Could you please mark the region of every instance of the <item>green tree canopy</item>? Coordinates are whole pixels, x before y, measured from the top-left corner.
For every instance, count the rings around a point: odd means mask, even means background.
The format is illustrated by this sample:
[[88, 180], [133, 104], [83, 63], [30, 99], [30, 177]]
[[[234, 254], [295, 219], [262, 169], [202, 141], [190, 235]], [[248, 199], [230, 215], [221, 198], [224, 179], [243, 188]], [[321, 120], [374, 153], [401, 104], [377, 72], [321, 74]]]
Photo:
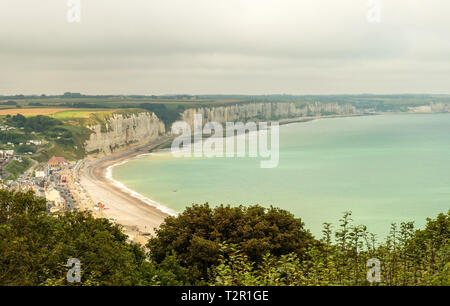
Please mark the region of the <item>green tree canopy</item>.
[[220, 244], [223, 242], [236, 244], [250, 260], [259, 263], [266, 253], [270, 253], [276, 256], [292, 253], [296, 253], [301, 259], [304, 255], [307, 248], [316, 242], [301, 220], [284, 210], [272, 207], [266, 208], [259, 206], [240, 207], [220, 206], [213, 209], [207, 204], [188, 207], [178, 217], [168, 217], [156, 232], [156, 236], [150, 239], [147, 245], [150, 250], [151, 258], [157, 262], [161, 262], [169, 255], [176, 254], [182, 265], [190, 270], [191, 280], [196, 280], [207, 277], [207, 272], [210, 267], [217, 264], [220, 256]]
[[158, 279], [157, 269], [153, 264], [146, 260], [146, 253], [139, 245], [128, 243], [127, 238], [118, 225], [114, 225], [105, 219], [96, 219], [87, 213], [68, 213], [58, 216], [46, 213], [46, 203], [44, 199], [35, 197], [33, 193], [11, 192], [0, 189], [0, 285], [70, 285], [66, 280], [66, 274], [69, 269], [66, 265], [69, 258], [76, 258], [81, 261], [81, 285], [129, 285], [182, 284], [176, 280], [180, 273], [175, 260], [170, 257], [164, 264], [168, 266], [167, 261], [171, 262], [170, 269], [165, 269]]

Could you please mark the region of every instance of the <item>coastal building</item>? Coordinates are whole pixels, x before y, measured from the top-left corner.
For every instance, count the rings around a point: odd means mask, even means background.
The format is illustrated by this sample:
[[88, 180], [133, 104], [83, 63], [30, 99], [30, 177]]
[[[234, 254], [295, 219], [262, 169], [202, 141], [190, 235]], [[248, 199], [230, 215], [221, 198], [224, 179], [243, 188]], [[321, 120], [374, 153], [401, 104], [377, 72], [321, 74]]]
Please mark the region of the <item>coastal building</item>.
[[48, 166], [53, 168], [56, 167], [60, 167], [64, 166], [68, 164], [68, 161], [63, 157], [57, 157], [53, 156], [48, 162]]
[[13, 157], [13, 161], [14, 160], [21, 162], [22, 162], [22, 157], [19, 155], [14, 155]]
[[14, 150], [0, 150], [0, 158], [6, 158], [14, 156]]
[[29, 143], [32, 144], [37, 145], [41, 145], [42, 143], [42, 141], [38, 140], [30, 140]]
[[40, 178], [45, 178], [47, 174], [47, 172], [45, 171], [36, 171], [35, 173], [35, 177]]

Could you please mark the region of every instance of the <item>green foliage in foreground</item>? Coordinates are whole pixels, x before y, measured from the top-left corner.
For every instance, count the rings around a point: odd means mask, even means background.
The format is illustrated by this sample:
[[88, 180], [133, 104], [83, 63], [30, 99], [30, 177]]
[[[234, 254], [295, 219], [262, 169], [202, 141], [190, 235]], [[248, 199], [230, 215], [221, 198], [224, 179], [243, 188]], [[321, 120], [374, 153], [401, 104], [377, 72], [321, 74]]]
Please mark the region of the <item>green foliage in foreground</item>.
[[[0, 189], [0, 285], [247, 285], [370, 285], [366, 280], [367, 268], [366, 263], [369, 258], [378, 258], [381, 262], [381, 285], [450, 285], [449, 235], [450, 227], [449, 214], [441, 214], [435, 219], [429, 219], [425, 229], [415, 231], [411, 223], [404, 223], [398, 228], [392, 225], [391, 234], [384, 243], [377, 244], [373, 236], [367, 233], [364, 226], [351, 226], [350, 212], [345, 214], [337, 231], [333, 233], [329, 224], [325, 225], [323, 239], [315, 240], [304, 227], [302, 222], [286, 211], [274, 208], [264, 209], [258, 206], [232, 208], [224, 205], [213, 209], [206, 205], [194, 205], [178, 216], [168, 218], [149, 242], [150, 252], [138, 245], [128, 242], [120, 227], [112, 224], [107, 219], [95, 219], [90, 214], [76, 212], [57, 215], [47, 214], [45, 200], [35, 197], [33, 193], [10, 192]], [[66, 265], [69, 258], [78, 258], [81, 262], [81, 283], [67, 283], [66, 274], [69, 269]]]
[[156, 266], [147, 261], [145, 252], [140, 246], [126, 242], [127, 236], [123, 234], [120, 228], [105, 219], [96, 219], [86, 213], [69, 213], [58, 216], [46, 213], [46, 204], [44, 199], [37, 198], [31, 193], [13, 193], [0, 189], [0, 285], [70, 285], [66, 280], [66, 274], [69, 269], [66, 265], [69, 258], [77, 258], [81, 261], [82, 277], [82, 285], [134, 285], [181, 284], [174, 281], [177, 270], [172, 271], [172, 266], [176, 266], [173, 258], [169, 257], [161, 266], [169, 267], [159, 274]]
[[412, 223], [402, 223], [399, 228], [393, 224], [389, 235], [384, 243], [378, 244], [374, 235], [368, 233], [365, 226], [353, 226], [350, 212], [345, 213], [337, 230], [333, 232], [330, 224], [324, 224], [323, 237], [317, 241], [303, 227], [303, 223], [291, 214], [283, 210], [274, 208], [265, 209], [258, 206], [244, 207], [221, 206], [211, 209], [207, 204], [190, 207], [177, 217], [168, 218], [156, 233], [156, 237], [150, 239], [148, 245], [152, 259], [157, 262], [165, 259], [164, 254], [178, 257], [180, 265], [187, 269], [190, 283], [216, 285], [371, 285], [367, 280], [368, 260], [376, 257], [381, 263], [381, 285], [450, 285], [450, 247], [449, 243], [450, 231], [450, 215], [441, 214], [434, 220], [429, 219], [425, 230], [415, 230]]
[[308, 250], [308, 256], [302, 260], [294, 254], [290, 254], [276, 257], [268, 253], [260, 265], [253, 263], [235, 244], [223, 244], [221, 249], [220, 264], [212, 268], [210, 278], [210, 285], [235, 285], [244, 286], [276, 285], [287, 286], [311, 286], [348, 285], [352, 286], [371, 285], [366, 278], [371, 266], [367, 267], [368, 260], [374, 258], [380, 260], [381, 265], [380, 282], [373, 282], [372, 285], [401, 286], [450, 286], [450, 259], [449, 238], [450, 222], [449, 215], [440, 214], [435, 220], [429, 219], [425, 229], [414, 231], [412, 223], [402, 223], [399, 229], [393, 223], [390, 234], [385, 243], [376, 246], [373, 236], [368, 234], [363, 226], [354, 227], [349, 225], [350, 219], [350, 213], [345, 213], [339, 230], [334, 233], [336, 237], [336, 243], [331, 243], [331, 231], [329, 225], [325, 225], [321, 247], [313, 246]]
[[182, 265], [189, 270], [189, 280], [193, 283], [207, 282], [208, 269], [219, 263], [220, 255], [220, 246], [223, 241], [237, 244], [245, 255], [253, 262], [260, 263], [264, 255], [268, 253], [278, 256], [294, 253], [300, 258], [304, 257], [309, 247], [315, 243], [314, 237], [304, 228], [303, 223], [287, 211], [276, 208], [265, 209], [259, 206], [239, 207], [220, 206], [213, 209], [207, 204], [187, 207], [184, 212], [176, 217], [168, 217], [158, 230], [156, 237], [150, 239], [147, 245], [150, 250], [151, 259], [157, 262], [162, 262], [167, 255], [176, 254]]

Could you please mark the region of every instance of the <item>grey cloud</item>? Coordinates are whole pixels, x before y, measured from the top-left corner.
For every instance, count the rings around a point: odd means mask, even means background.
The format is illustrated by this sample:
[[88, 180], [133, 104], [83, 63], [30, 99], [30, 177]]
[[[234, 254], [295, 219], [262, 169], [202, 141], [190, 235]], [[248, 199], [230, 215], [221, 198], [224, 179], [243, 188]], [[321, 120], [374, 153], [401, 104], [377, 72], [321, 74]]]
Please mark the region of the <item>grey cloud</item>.
[[449, 43], [450, 23], [446, 15], [450, 10], [450, 3], [446, 0], [400, 0], [392, 1], [382, 0], [382, 21], [379, 25], [366, 22], [367, 0], [149, 0], [82, 0], [81, 24], [68, 24], [65, 19], [67, 8], [64, 0], [3, 0], [0, 5], [0, 93], [60, 93], [66, 90], [76, 90], [89, 93], [164, 93], [168, 92], [205, 93], [300, 93], [405, 92], [448, 92], [446, 85], [450, 78]]

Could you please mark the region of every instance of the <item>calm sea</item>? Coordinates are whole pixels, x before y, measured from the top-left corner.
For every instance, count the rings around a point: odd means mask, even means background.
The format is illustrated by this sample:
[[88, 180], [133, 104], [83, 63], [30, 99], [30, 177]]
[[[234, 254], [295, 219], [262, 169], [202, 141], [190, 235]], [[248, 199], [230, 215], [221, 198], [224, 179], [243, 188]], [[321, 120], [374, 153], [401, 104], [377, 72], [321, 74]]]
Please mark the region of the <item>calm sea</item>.
[[406, 114], [328, 119], [280, 126], [280, 159], [278, 168], [264, 169], [259, 168], [260, 158], [173, 158], [170, 153], [157, 153], [133, 160], [114, 168], [113, 177], [132, 189], [177, 211], [182, 211], [184, 207], [193, 203], [244, 205], [259, 204], [265, 206], [273, 205], [288, 210], [302, 219], [313, 234], [320, 237], [322, 222], [331, 222], [336, 227], [343, 211], [353, 211], [354, 224], [366, 224], [369, 230], [382, 238], [386, 235], [392, 222], [415, 221], [416, 226], [424, 226], [426, 217], [433, 217], [450, 209], [450, 114], [439, 114], [421, 115]]

